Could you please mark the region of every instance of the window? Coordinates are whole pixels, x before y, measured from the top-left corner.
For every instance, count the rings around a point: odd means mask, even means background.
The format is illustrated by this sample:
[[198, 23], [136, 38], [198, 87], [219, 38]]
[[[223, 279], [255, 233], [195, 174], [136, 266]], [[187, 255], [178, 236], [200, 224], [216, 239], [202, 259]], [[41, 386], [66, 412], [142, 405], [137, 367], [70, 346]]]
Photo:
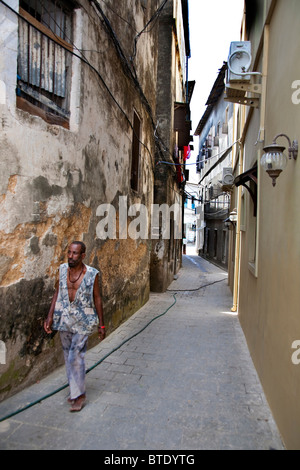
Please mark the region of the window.
[[245, 191], [244, 191], [241, 196], [241, 216], [240, 227], [241, 231], [246, 231], [246, 208], [245, 195]]
[[222, 263], [225, 264], [227, 263], [227, 246], [228, 234], [227, 230], [223, 230], [222, 235]]
[[[249, 242], [248, 240], [249, 258], [249, 267], [251, 271], [255, 274], [256, 270], [255, 268], [256, 264], [257, 250], [257, 223], [256, 208], [254, 205], [252, 198], [249, 197], [249, 206], [250, 208], [248, 216], [248, 236]], [[254, 193], [257, 199], [257, 186], [252, 180], [250, 183], [250, 190]]]
[[136, 113], [134, 111], [133, 128], [132, 153], [131, 172], [131, 188], [136, 191], [140, 190], [139, 189], [139, 176], [140, 144], [140, 129], [141, 125], [140, 120]]
[[222, 134], [228, 134], [228, 121], [229, 107], [227, 107], [225, 111], [225, 118], [224, 122], [222, 126]]
[[205, 255], [209, 254], [210, 242], [210, 229], [206, 227], [205, 229], [204, 238], [204, 253]]
[[69, 116], [69, 97], [71, 77], [72, 44], [72, 21], [73, 3], [59, 0], [20, 0], [19, 12], [24, 19], [20, 18], [19, 23], [18, 83], [17, 92], [17, 106], [33, 114], [41, 117], [48, 122], [61, 125], [68, 128]]
[[237, 187], [241, 185], [248, 191], [248, 197], [246, 200], [242, 195], [241, 204], [241, 230], [245, 230], [247, 228], [247, 237], [249, 262], [248, 265], [250, 270], [256, 278], [258, 274], [258, 264], [257, 260], [258, 254], [258, 203], [259, 199], [258, 194], [258, 184], [259, 177], [258, 175], [260, 166], [256, 164], [260, 159], [260, 151], [258, 154], [259, 157], [252, 168], [243, 173], [236, 178], [235, 184]]
[[174, 246], [175, 248], [174, 241], [174, 213], [171, 213], [170, 216], [170, 234], [168, 252], [168, 261], [172, 261], [170, 260], [174, 258]]
[[218, 253], [218, 230], [216, 229], [214, 229], [214, 237], [213, 254], [213, 258], [217, 259]]

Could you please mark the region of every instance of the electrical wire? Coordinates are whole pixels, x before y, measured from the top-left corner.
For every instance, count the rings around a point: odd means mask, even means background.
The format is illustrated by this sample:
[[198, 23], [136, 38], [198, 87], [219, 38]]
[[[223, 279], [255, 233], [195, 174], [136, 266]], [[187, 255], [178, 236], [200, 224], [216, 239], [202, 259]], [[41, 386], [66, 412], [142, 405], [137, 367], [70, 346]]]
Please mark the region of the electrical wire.
[[[163, 155], [164, 152], [170, 155], [173, 160], [173, 155], [169, 148], [165, 144], [159, 135], [157, 131], [158, 124], [155, 125], [151, 106], [148, 101], [137, 78], [135, 69], [132, 61], [129, 63], [123, 51], [120, 43], [115, 33], [109, 20], [103, 11], [98, 1], [94, 0], [89, 0], [90, 4], [93, 5], [96, 10], [104, 22], [108, 33], [112, 40], [120, 59], [125, 73], [133, 82], [140, 95], [142, 102], [144, 105], [149, 116], [152, 126], [154, 134], [155, 139], [155, 143], [159, 154]], [[165, 0], [163, 3], [150, 19], [146, 26], [150, 24], [161, 12], [168, 0]], [[144, 31], [142, 30], [138, 36]]]
[[[72, 46], [80, 53], [78, 54], [72, 51], [60, 44], [62, 48], [87, 65], [98, 77], [109, 95], [123, 115], [133, 132], [139, 143], [145, 148], [149, 155], [152, 171], [155, 172], [154, 159], [150, 150], [146, 144], [142, 141], [136, 133], [130, 119], [112, 93], [99, 71], [94, 67], [70, 38], [67, 38]], [[144, 99], [148, 104], [148, 108], [150, 111], [151, 122], [154, 129], [154, 137], [157, 150], [160, 155], [169, 154], [173, 160], [173, 155], [169, 149], [159, 136], [157, 130], [158, 124], [155, 126], [152, 116], [151, 108], [144, 95]], [[100, 11], [104, 18], [106, 26], [113, 37], [118, 54], [121, 50], [121, 46], [112, 28], [108, 19], [104, 14], [104, 13], [98, 3], [96, 9]], [[0, 0], [0, 2], [4, 5], [20, 18], [36, 29], [34, 25], [6, 3], [4, 0]], [[121, 59], [127, 62], [126, 70], [131, 72], [130, 67], [124, 54], [121, 52]], [[140, 91], [142, 90], [139, 83], [134, 76], [130, 72], [130, 76], [134, 81]], [[172, 190], [180, 195], [183, 194], [170, 186]], [[52, 19], [57, 25], [61, 29], [49, 11], [48, 13], [52, 18]], [[91, 4], [96, 5], [93, 0], [89, 0]], [[161, 5], [160, 10], [164, 7], [165, 3]], [[58, 38], [60, 37], [53, 33], [53, 34]], [[153, 17], [155, 17], [155, 13]]]
[[129, 25], [137, 34], [138, 32], [134, 26], [128, 21], [117, 13], [105, 0], [101, 0], [106, 6], [106, 7], [110, 10], [123, 21]]
[[[95, 9], [99, 12], [112, 39], [120, 58], [125, 72], [133, 81], [135, 86], [138, 90], [150, 119], [154, 132], [155, 144], [159, 155], [168, 154], [173, 160], [173, 155], [169, 148], [167, 147], [158, 134], [157, 129], [158, 125], [155, 125], [150, 104], [145, 96], [137, 79], [136, 74], [132, 72], [131, 67], [127, 60], [115, 33], [112, 28], [110, 23], [99, 4], [99, 3], [93, 0], [89, 0], [90, 5], [94, 5]], [[89, 61], [82, 52], [85, 51], [80, 49], [68, 38], [67, 38], [72, 46], [80, 53], [78, 54], [65, 47], [60, 43], [61, 47], [90, 67], [100, 80], [105, 89], [125, 118], [133, 132], [139, 143], [145, 148], [149, 155], [153, 172], [154, 170], [153, 163], [154, 159], [150, 150], [146, 144], [136, 135], [135, 131], [130, 119], [111, 91], [100, 73]], [[37, 29], [34, 25], [15, 10], [3, 0], [0, 0], [1, 3], [23, 20], [36, 29]], [[164, 2], [154, 14], [149, 21], [146, 26], [150, 24], [161, 12], [168, 0], [165, 0]], [[61, 29], [52, 16], [51, 17], [54, 22], [55, 22], [59, 29]], [[53, 33], [55, 37], [59, 38], [59, 36]], [[169, 162], [165, 162], [163, 163], [172, 164]], [[138, 36], [144, 31], [143, 29]], [[48, 12], [50, 16], [52, 14]], [[179, 165], [174, 163], [173, 165]]]
[[204, 212], [204, 215], [213, 215], [213, 216], [221, 213], [228, 212], [228, 209], [224, 208], [220, 210], [215, 212]]
[[[125, 64], [125, 72], [133, 81], [135, 86], [138, 90], [150, 118], [152, 126], [154, 130], [154, 135], [156, 147], [160, 155], [167, 154], [173, 159], [173, 155], [168, 147], [167, 147], [159, 136], [157, 130], [158, 124], [155, 125], [150, 104], [148, 102], [135, 75], [132, 73], [131, 68], [127, 60], [116, 35], [108, 19], [101, 8], [98, 2], [97, 3], [93, 0], [89, 0], [90, 4], [95, 6], [96, 9], [103, 19], [108, 32], [112, 39], [123, 65]], [[92, 65], [79, 48], [68, 38], [67, 38], [72, 46], [80, 53], [78, 54], [72, 51], [60, 44], [61, 47], [90, 67], [100, 80], [105, 89], [125, 118], [138, 141], [146, 150], [150, 157], [150, 161], [153, 173], [155, 170], [153, 163], [154, 159], [150, 150], [146, 144], [142, 141], [136, 133], [130, 119], [109, 88], [99, 71]], [[0, 2], [4, 5], [19, 17], [33, 27], [35, 27], [31, 23], [18, 12], [8, 5], [4, 0], [0, 0]], [[144, 30], [154, 19], [158, 17], [168, 0], [165, 0], [151, 18], [144, 29], [139, 34], [140, 35]], [[49, 15], [59, 28], [61, 29], [49, 11], [48, 12]], [[167, 162], [164, 163], [177, 166], [183, 164], [178, 164]], [[176, 192], [181, 195], [181, 193], [171, 188]], [[60, 37], [53, 33], [53, 34], [58, 38]]]
[[[133, 63], [129, 63], [123, 50], [119, 40], [108, 18], [105, 14], [98, 1], [94, 0], [89, 0], [89, 2], [99, 14], [103, 21], [108, 34], [112, 40], [121, 62], [124, 72], [132, 81], [139, 94], [147, 112], [154, 132], [155, 143], [160, 154], [164, 151], [168, 153], [173, 157], [171, 153], [157, 133], [157, 125], [155, 126], [152, 109], [146, 97], [138, 80], [136, 72]], [[159, 15], [168, 0], [165, 0], [164, 2], [154, 14], [148, 22], [146, 27]], [[152, 169], [154, 171], [152, 154], [146, 144], [139, 139], [139, 136], [135, 135], [139, 142], [147, 151], [151, 159]], [[134, 133], [135, 132], [130, 120], [123, 109], [122, 110]], [[136, 37], [140, 35], [144, 30], [144, 28]], [[86, 58], [85, 57], [86, 63], [89, 63]]]
[[[104, 79], [100, 73], [84, 56], [80, 50], [76, 46], [73, 42], [69, 43], [80, 53], [80, 55], [66, 47], [60, 43], [60, 47], [61, 47], [72, 55], [77, 58], [90, 67], [100, 80], [102, 84], [111, 98], [114, 102], [125, 118], [130, 127], [131, 128], [140, 144], [146, 149], [150, 157], [152, 167], [153, 172], [154, 170], [153, 161], [153, 157], [151, 152], [147, 146], [144, 142], [140, 140], [139, 136], [136, 135], [135, 131], [130, 119], [119, 103], [116, 99], [106, 83]], [[32, 23], [25, 18], [18, 12], [15, 10], [3, 0], [0, 0], [2, 4], [31, 26], [38, 30]], [[54, 32], [53, 34], [58, 37]]]
[[132, 68], [129, 63], [124, 53], [120, 43], [115, 32], [112, 27], [112, 25], [99, 4], [99, 2], [94, 0], [89, 0], [89, 3], [94, 6], [100, 15], [106, 27], [108, 33], [113, 43], [121, 61], [122, 66], [125, 73], [133, 82], [138, 91], [152, 123], [153, 129], [155, 129], [155, 125], [153, 116], [152, 109], [147, 99], [144, 94], [139, 82], [138, 82], [135, 71], [134, 69], [134, 74]]
[[137, 42], [141, 35], [146, 32], [147, 33], [150, 31], [145, 31], [148, 26], [156, 19], [157, 20], [162, 11], [166, 4], [168, 0], [164, 0], [164, 1], [152, 16], [143, 29], [135, 36], [134, 41], [134, 48], [133, 53], [130, 59], [132, 63], [135, 58], [137, 50], [136, 51]]
[[240, 143], [240, 140], [238, 140], [236, 141], [226, 149], [212, 156], [196, 162], [190, 163], [182, 163], [184, 164], [178, 163], [174, 163], [165, 161], [161, 161], [163, 160], [157, 162], [156, 165], [163, 164], [178, 166], [184, 166], [197, 165], [201, 163], [205, 163], [207, 161], [220, 156], [221, 155], [225, 155], [228, 151], [232, 149], [235, 144]]
[[[108, 357], [132, 339], [137, 336], [141, 333], [153, 322], [157, 319], [163, 316], [177, 303], [176, 294], [173, 294], [173, 298], [174, 300], [172, 304], [162, 313], [158, 315], [152, 319], [143, 327], [136, 333], [132, 335], [115, 348], [113, 349], [94, 364], [86, 370], [86, 375], [87, 374], [94, 369], [99, 365]], [[67, 388], [70, 385], [67, 383], [51, 392], [30, 403], [23, 407], [1, 418], [0, 417], [0, 422], [2, 422], [19, 414], [49, 398], [54, 395]]]
[[[198, 291], [203, 288], [205, 288], [218, 283], [223, 282], [227, 279], [225, 278], [226, 279], [218, 280], [213, 282], [207, 283], [209, 284], [202, 285], [197, 288], [191, 289], [167, 289], [168, 292], [193, 292]], [[175, 293], [174, 295], [176, 295]]]
[[[115, 103], [128, 121], [132, 128], [133, 127], [128, 117], [125, 112], [114, 97], [112, 93], [106, 84], [103, 78], [99, 72], [83, 55], [79, 55], [69, 49], [62, 44], [60, 44], [60, 47], [79, 59], [86, 64], [95, 72], [109, 94]], [[15, 10], [5, 2], [3, 1], [5, 0], [0, 0], [1, 3], [6, 7], [31, 26], [38, 30], [30, 21], [23, 17], [20, 13]], [[71, 44], [76, 47], [72, 42]], [[78, 50], [80, 49], [75, 48]]]

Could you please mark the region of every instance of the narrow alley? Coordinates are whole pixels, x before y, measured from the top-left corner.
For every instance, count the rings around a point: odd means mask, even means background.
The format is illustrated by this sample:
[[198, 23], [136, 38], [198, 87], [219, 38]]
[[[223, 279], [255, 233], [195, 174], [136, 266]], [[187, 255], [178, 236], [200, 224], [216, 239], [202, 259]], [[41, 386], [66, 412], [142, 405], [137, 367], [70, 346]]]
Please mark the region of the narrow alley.
[[[97, 346], [87, 352], [87, 402], [81, 413], [70, 413], [67, 401], [68, 389], [62, 387], [66, 382], [64, 366], [37, 384], [0, 403], [0, 449], [66, 450], [173, 450], [284, 450], [283, 445], [251, 360], [237, 316], [231, 313], [232, 297], [227, 284], [227, 273], [188, 250], [178, 277], [164, 294], [151, 294], [148, 303]], [[25, 407], [24, 411], [14, 414], [18, 410]]]

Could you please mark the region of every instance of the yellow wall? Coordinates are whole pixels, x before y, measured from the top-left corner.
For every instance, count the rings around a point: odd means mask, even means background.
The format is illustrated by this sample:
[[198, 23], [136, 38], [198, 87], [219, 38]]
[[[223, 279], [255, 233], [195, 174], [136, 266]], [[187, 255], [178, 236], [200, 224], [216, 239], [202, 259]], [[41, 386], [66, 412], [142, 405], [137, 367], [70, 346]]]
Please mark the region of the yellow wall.
[[[300, 449], [300, 365], [293, 364], [292, 359], [292, 342], [300, 338], [300, 156], [297, 161], [289, 161], [287, 167], [279, 177], [274, 189], [270, 177], [262, 170], [259, 179], [259, 206], [257, 240], [258, 245], [257, 278], [249, 266], [249, 246], [251, 242], [250, 201], [249, 195], [245, 192], [245, 228], [241, 235], [241, 263], [239, 287], [239, 316], [248, 344], [252, 356], [274, 416], [287, 448], [292, 449]], [[287, 134], [292, 140], [296, 138], [300, 141], [300, 104], [292, 104], [292, 94], [296, 98], [296, 90], [291, 87], [295, 80], [300, 80], [300, 7], [299, 0], [277, 0], [270, 22], [269, 52], [266, 101], [265, 128], [265, 143], [256, 144], [261, 116], [262, 104], [258, 110], [254, 110], [246, 136], [244, 152], [245, 165], [244, 170], [251, 168], [256, 157], [262, 154], [263, 146], [271, 143], [275, 135], [281, 133]], [[261, 10], [258, 17], [258, 26], [254, 27], [252, 40], [257, 50], [262, 31]], [[280, 138], [277, 142], [287, 147], [287, 139]], [[268, 1], [265, 5], [265, 17], [272, 2]], [[255, 58], [261, 63], [263, 49], [260, 56]], [[300, 91], [297, 96], [300, 102]]]

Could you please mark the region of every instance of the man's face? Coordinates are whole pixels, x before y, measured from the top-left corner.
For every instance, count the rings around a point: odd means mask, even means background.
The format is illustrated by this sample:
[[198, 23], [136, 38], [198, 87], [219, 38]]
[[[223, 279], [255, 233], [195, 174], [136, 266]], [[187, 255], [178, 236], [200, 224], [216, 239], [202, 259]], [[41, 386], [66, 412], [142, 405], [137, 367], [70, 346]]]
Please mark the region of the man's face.
[[85, 255], [84, 253], [81, 253], [81, 246], [76, 244], [72, 244], [69, 246], [68, 253], [68, 263], [70, 268], [73, 268], [81, 264], [82, 260], [84, 259]]

